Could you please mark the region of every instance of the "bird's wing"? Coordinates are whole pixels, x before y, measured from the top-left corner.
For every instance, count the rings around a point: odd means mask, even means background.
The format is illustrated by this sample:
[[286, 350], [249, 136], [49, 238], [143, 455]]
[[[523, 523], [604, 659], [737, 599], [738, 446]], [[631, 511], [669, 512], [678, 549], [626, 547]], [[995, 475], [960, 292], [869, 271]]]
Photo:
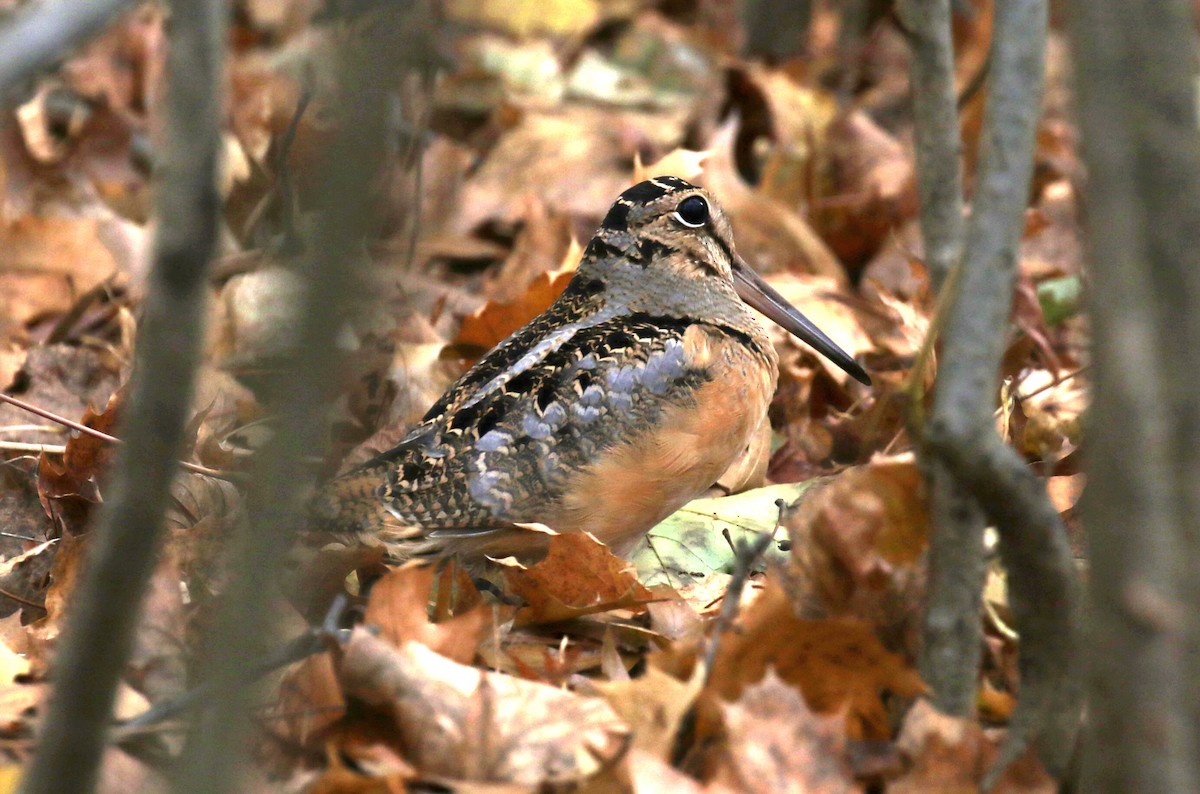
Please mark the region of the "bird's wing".
[[[400, 445], [327, 486], [359, 500], [375, 497], [377, 505], [397, 524], [422, 528], [413, 535], [480, 533], [540, 520], [546, 508], [557, 500], [571, 477], [599, 459], [605, 449], [651, 426], [670, 401], [676, 404], [708, 380], [707, 369], [690, 364], [684, 342], [687, 322], [635, 315], [624, 315], [574, 327], [564, 339], [547, 335], [515, 352], [501, 346], [457, 383]], [[378, 520], [380, 511], [351, 506], [342, 516], [354, 521]], [[549, 338], [553, 343], [531, 356]]]

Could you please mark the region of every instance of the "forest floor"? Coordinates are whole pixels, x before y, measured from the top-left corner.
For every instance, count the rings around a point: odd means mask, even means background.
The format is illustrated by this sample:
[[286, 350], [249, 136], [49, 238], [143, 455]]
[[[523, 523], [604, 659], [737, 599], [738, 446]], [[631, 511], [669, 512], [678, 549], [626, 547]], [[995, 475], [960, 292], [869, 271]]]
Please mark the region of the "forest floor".
[[[432, 93], [416, 79], [396, 79], [397, 144], [375, 186], [381, 221], [368, 245], [363, 314], [346, 320], [344, 365], [328, 396], [329, 446], [312, 452], [313, 482], [392, 444], [478, 356], [548, 306], [569, 279], [587, 241], [619, 192], [641, 178], [671, 173], [707, 187], [731, 217], [739, 253], [873, 375], [868, 389], [773, 326], [781, 370], [769, 434], [706, 495], [658, 526], [628, 562], [586, 536], [556, 536], [544, 562], [508, 573], [509, 604], [483, 599], [457, 571], [407, 567], [385, 572], [363, 596], [352, 576], [350, 602], [329, 650], [269, 673], [259, 691], [253, 744], [239, 791], [455, 791], [714, 792], [973, 791], [1003, 736], [1019, 685], [1003, 568], [992, 562], [985, 590], [985, 645], [976, 720], [943, 716], [927, 704], [916, 668], [929, 520], [906, 418], [934, 382], [937, 355], [923, 355], [935, 307], [921, 259], [904, 32], [884, 13], [847, 47], [837, 12], [818, 4], [803, 52], [772, 67], [740, 55], [747, 33], [730, 2], [448, 2], [435, 39], [444, 64]], [[244, 518], [244, 475], [273, 425], [256, 388], [289, 354], [293, 278], [279, 244], [312, 223], [310, 166], [329, 136], [327, 54], [354, 41], [356, 20], [329, 19], [313, 0], [240, 0], [230, 33], [223, 168], [224, 232], [211, 280], [211, 311], [186, 460], [217, 474], [182, 471], [174, 484], [168, 543], [156, 571], [115, 715], [124, 721], [194, 688], [194, 660], [223, 586], [222, 543]], [[165, 35], [161, 8], [145, 4], [35, 83], [0, 128], [0, 387], [49, 414], [119, 435], [153, 233], [150, 168], [161, 115]], [[1086, 397], [1087, 329], [1082, 317], [1077, 145], [1062, 37], [1051, 31], [1046, 92], [996, 425], [1041, 476], [1081, 555], [1075, 506], [1083, 487], [1077, 452]], [[0, 788], [7, 788], [30, 755], [55, 649], [115, 445], [10, 404], [1, 404], [0, 437]], [[976, 1], [955, 26], [968, 196], [984, 105], [990, 4]], [[166, 783], [160, 757], [118, 731], [104, 763], [104, 791], [154, 790]], [[264, 590], [276, 619], [264, 657], [322, 621], [321, 610]], [[1055, 785], [1031, 756], [1008, 770], [996, 792], [1054, 792]], [[169, 756], [184, 736], [176, 717], [138, 730]], [[750, 561], [738, 542], [765, 531], [777, 533], [767, 554]], [[728, 599], [740, 604], [734, 622], [719, 617]]]

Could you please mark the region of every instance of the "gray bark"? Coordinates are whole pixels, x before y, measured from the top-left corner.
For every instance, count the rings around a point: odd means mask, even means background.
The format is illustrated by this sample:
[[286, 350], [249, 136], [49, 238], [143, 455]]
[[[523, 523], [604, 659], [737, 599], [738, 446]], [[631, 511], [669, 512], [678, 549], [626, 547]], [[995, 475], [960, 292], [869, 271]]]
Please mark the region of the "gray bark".
[[[928, 598], [923, 619], [920, 673], [931, 691], [932, 704], [945, 713], [966, 717], [974, 715], [982, 636], [980, 614], [985, 566], [983, 547], [984, 516], [975, 499], [957, 483], [945, 464], [921, 449], [921, 462], [927, 485], [932, 533], [930, 542]], [[896, 8], [905, 25], [912, 51], [910, 81], [914, 111], [920, 220], [925, 254], [925, 265], [932, 286], [939, 294], [962, 255], [965, 233], [961, 154], [962, 150], [957, 111], [950, 0], [905, 0]]]
[[1192, 4], [1179, 0], [1132, 4], [1104, 0], [1075, 2], [1068, 13], [1075, 52], [1078, 108], [1088, 180], [1085, 198], [1095, 385], [1088, 430], [1088, 484], [1083, 505], [1091, 568], [1089, 723], [1084, 755], [1084, 791], [1200, 791], [1200, 700], [1197, 696], [1197, 604], [1200, 600], [1196, 517], [1200, 508], [1200, 404], [1194, 380], [1200, 357], [1200, 146], [1197, 136], [1195, 44]]
[[[1020, 638], [1021, 691], [1005, 745], [989, 779], [1022, 753], [1031, 740], [1050, 773], [1062, 776], [1073, 750], [1081, 702], [1081, 678], [1077, 669], [1078, 583], [1064, 529], [1040, 482], [1013, 449], [1003, 443], [994, 427], [998, 369], [1005, 345], [1031, 173], [1044, 70], [1047, 7], [1045, 0], [1002, 0], [996, 3], [991, 77], [981, 144], [982, 156], [961, 271], [946, 289], [954, 290], [946, 317], [935, 405], [925, 440], [926, 448], [976, 501], [1001, 535], [1000, 553], [1009, 575], [1010, 603]], [[937, 605], [942, 594], [932, 592], [929, 599]]]
[[[219, 203], [216, 187], [219, 146], [219, 117], [225, 5], [215, 0], [181, 0], [173, 5], [166, 104], [166, 132], [156, 196], [157, 223], [153, 264], [138, 334], [137, 364], [121, 434], [125, 441], [114, 466], [113, 481], [95, 527], [82, 579], [74, 592], [72, 605], [52, 675], [54, 689], [37, 751], [20, 789], [27, 793], [89, 792], [94, 787], [118, 681], [129, 655], [141, 601], [156, 560], [171, 481], [177, 469], [202, 340], [208, 265], [216, 245]], [[73, 32], [36, 39], [36, 47], [61, 46], [89, 28], [68, 12]], [[116, 7], [115, 3], [80, 3], [92, 12], [88, 24], [96, 26], [100, 7]], [[31, 56], [11, 60], [24, 66], [45, 60]]]

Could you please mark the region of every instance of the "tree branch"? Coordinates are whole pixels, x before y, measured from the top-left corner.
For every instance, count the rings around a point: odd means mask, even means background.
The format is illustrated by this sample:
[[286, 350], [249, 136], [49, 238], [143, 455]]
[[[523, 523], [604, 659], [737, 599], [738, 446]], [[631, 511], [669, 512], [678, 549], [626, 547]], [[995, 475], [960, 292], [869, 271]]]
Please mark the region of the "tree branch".
[[955, 66], [951, 32], [951, 0], [902, 0], [897, 9], [904, 23], [912, 52], [910, 83], [915, 121], [916, 163], [920, 201], [920, 223], [924, 242], [925, 264], [935, 292], [940, 292], [949, 273], [961, 257], [965, 235], [964, 204], [962, 189], [962, 147], [956, 103]]
[[[137, 368], [123, 425], [125, 444], [117, 455], [109, 499], [99, 515], [82, 579], [74, 593], [72, 606], [53, 673], [55, 686], [37, 752], [21, 789], [28, 794], [93, 790], [118, 681], [130, 651], [140, 603], [156, 559], [170, 485], [177, 468], [201, 345], [206, 291], [206, 269], [216, 245], [219, 198], [216, 189], [219, 142], [218, 126], [225, 5], [214, 0], [179, 1], [173, 5], [166, 103], [166, 136], [156, 202], [158, 219], [153, 262], [137, 344]], [[90, 25], [99, 25], [101, 7], [115, 9], [119, 3], [80, 3], [91, 11]], [[64, 36], [38, 40], [65, 44], [75, 39]], [[77, 22], [73, 36], [93, 29]]]
[[1063, 527], [1041, 484], [1020, 458], [997, 437], [993, 420], [998, 366], [1005, 347], [1021, 236], [1023, 231], [1044, 72], [1047, 9], [1045, 0], [1004, 0], [996, 4], [991, 84], [987, 100], [981, 163], [961, 276], [947, 318], [935, 406], [924, 443], [979, 503], [1000, 533], [1002, 558], [1009, 572], [1011, 606], [1020, 636], [1021, 693], [1001, 755], [988, 777], [992, 779], [1033, 740], [1046, 767], [1053, 774], [1062, 775], [1074, 745], [1082, 696], [1078, 656], [1079, 593], [1074, 564]]
[[[941, 461], [921, 449], [921, 463], [928, 489], [932, 533], [929, 557], [929, 596], [925, 609], [919, 665], [923, 680], [931, 688], [933, 704], [942, 712], [965, 717], [974, 714], [982, 635], [980, 613], [985, 565], [983, 550], [984, 517], [974, 497], [959, 485]], [[910, 82], [914, 108], [918, 186], [926, 268], [932, 286], [940, 294], [962, 255], [965, 233], [960, 136], [956, 103], [954, 56], [952, 45], [950, 0], [905, 0], [897, 7], [913, 53]], [[914, 371], [914, 378], [924, 379], [924, 371]]]

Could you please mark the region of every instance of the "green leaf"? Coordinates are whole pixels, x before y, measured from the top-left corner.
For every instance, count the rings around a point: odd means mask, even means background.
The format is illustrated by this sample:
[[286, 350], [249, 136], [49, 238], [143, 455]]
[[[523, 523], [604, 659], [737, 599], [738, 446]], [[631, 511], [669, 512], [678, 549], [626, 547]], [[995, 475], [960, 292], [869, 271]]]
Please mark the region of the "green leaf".
[[[775, 502], [781, 498], [789, 509], [800, 503], [805, 493], [817, 481], [769, 486], [726, 497], [693, 500], [652, 529], [633, 557], [640, 579], [648, 586], [664, 583], [677, 587], [687, 585], [715, 573], [732, 572], [735, 551], [722, 532], [727, 529], [734, 545], [743, 539], [748, 542], [760, 533], [773, 531], [779, 519], [779, 509]], [[786, 533], [781, 533], [760, 560], [760, 566], [770, 559], [786, 560]]]
[[1072, 275], [1044, 280], [1037, 285], [1037, 296], [1047, 323], [1052, 326], [1060, 323], [1079, 312], [1082, 290], [1082, 284], [1080, 275]]

